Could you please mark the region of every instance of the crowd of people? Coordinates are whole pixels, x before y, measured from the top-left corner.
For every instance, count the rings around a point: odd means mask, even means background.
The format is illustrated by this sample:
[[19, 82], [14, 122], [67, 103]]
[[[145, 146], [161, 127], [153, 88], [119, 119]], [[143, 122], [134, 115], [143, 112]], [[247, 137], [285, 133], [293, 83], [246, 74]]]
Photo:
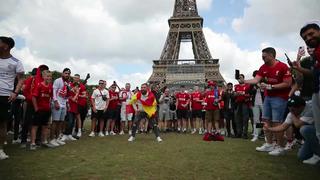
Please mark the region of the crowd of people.
[[298, 50], [297, 60], [286, 64], [276, 59], [276, 49], [269, 47], [262, 50], [262, 58], [264, 63], [259, 70], [253, 72], [252, 78], [247, 78], [242, 74], [236, 77], [239, 83], [234, 85], [232, 83], [222, 84], [209, 80], [204, 87], [196, 86], [187, 88], [182, 84], [178, 90], [157, 84], [142, 84], [140, 88], [131, 89], [130, 83], [126, 83], [121, 89], [115, 81], [108, 88], [106, 80], [101, 80], [90, 95], [86, 87], [86, 83], [90, 76], [81, 81], [79, 73], [71, 76], [71, 70], [67, 68], [63, 69], [61, 77], [54, 80], [48, 66], [43, 64], [34, 69], [29, 77], [24, 78], [24, 69], [21, 61], [13, 57], [10, 52], [14, 45], [14, 40], [9, 37], [0, 37], [0, 159], [5, 159], [9, 157], [3, 150], [4, 145], [7, 141], [7, 132], [13, 130], [13, 143], [20, 143], [20, 147], [35, 150], [40, 146], [52, 148], [65, 145], [67, 141], [76, 141], [83, 136], [85, 120], [90, 109], [91, 113], [91, 127], [88, 133], [88, 137], [129, 134], [129, 142], [136, 140], [136, 133], [146, 133], [153, 132], [156, 137], [156, 141], [161, 142], [160, 133], [170, 132], [211, 135], [215, 136], [217, 140], [224, 141], [222, 136], [247, 139], [252, 136], [251, 141], [256, 141], [261, 137], [266, 141], [261, 147], [257, 147], [255, 151], [267, 152], [271, 155], [277, 156], [292, 148], [298, 141], [301, 145], [298, 156], [304, 163], [315, 164], [320, 160], [320, 147], [319, 143], [320, 135], [320, 102], [319, 89], [320, 55], [320, 29], [318, 23], [309, 23], [301, 29], [300, 35], [306, 43], [309, 56], [302, 58], [305, 54], [303, 47]]

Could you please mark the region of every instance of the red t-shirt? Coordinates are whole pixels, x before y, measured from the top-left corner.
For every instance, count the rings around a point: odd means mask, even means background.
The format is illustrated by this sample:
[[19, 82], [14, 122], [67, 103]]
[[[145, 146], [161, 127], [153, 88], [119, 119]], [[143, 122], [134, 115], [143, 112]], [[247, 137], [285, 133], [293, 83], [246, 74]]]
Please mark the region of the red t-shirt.
[[182, 110], [188, 110], [189, 108], [188, 106], [184, 107], [181, 105], [185, 105], [189, 102], [188, 101], [190, 98], [189, 94], [184, 92], [183, 93], [179, 92], [176, 95], [177, 105], [178, 103], [177, 108], [177, 109]]
[[[76, 96], [75, 91], [74, 93], [71, 89], [71, 91], [68, 91], [68, 103], [69, 105], [68, 112], [77, 113], [78, 113], [78, 96], [75, 100], [74, 102], [73, 98]], [[75, 87], [74, 86], [73, 82], [71, 85], [70, 83], [71, 88]]]
[[316, 63], [315, 61], [315, 67], [318, 69], [320, 69], [320, 44], [319, 46], [315, 48], [314, 53]]
[[[86, 88], [81, 82], [80, 84], [79, 88], [80, 87], [79, 91], [78, 104], [81, 106], [86, 106], [87, 102], [87, 93]], [[81, 97], [82, 96], [84, 97]]]
[[27, 102], [31, 103], [32, 101], [32, 94], [31, 92], [34, 81], [34, 77], [31, 76], [25, 80], [24, 83], [23, 95], [25, 96]]
[[235, 92], [237, 93], [241, 92], [239, 93], [245, 93], [242, 95], [237, 95], [235, 99], [235, 102], [240, 103], [244, 103], [244, 102], [248, 103], [250, 100], [250, 93], [249, 95], [250, 85], [248, 84], [239, 84], [235, 85]]
[[191, 95], [191, 102], [192, 102], [191, 106], [192, 110], [202, 110], [202, 102], [198, 102], [198, 100], [202, 100], [203, 98], [203, 97], [201, 93], [202, 92], [197, 91], [195, 93], [194, 91]]
[[[119, 93], [114, 91], [109, 90], [109, 94], [110, 98], [108, 109], [113, 109], [113, 110], [117, 109], [117, 107], [119, 104]], [[113, 97], [115, 97], [118, 99], [111, 100]]]
[[218, 92], [218, 97], [215, 96], [215, 92], [212, 90], [208, 91], [207, 91], [205, 95], [205, 100], [204, 100], [206, 104], [205, 109], [206, 110], [217, 110], [219, 109], [219, 105], [218, 101], [216, 104], [215, 101], [217, 99], [219, 99], [220, 92]]
[[[272, 85], [281, 83], [285, 80], [291, 79], [291, 74], [287, 65], [279, 61], [277, 61], [276, 64], [271, 67], [266, 65], [265, 64], [261, 66], [257, 74], [257, 76], [263, 77], [261, 78], [264, 79], [265, 79], [264, 82]], [[278, 97], [282, 98], [286, 100], [288, 99], [288, 95], [290, 91], [290, 88], [285, 88], [281, 89], [276, 89], [263, 91], [265, 92], [265, 96], [274, 97]]]
[[47, 85], [46, 85], [43, 83], [39, 83], [35, 88], [32, 94], [33, 97], [35, 97], [37, 102], [38, 108], [41, 111], [49, 111], [51, 110], [50, 105], [50, 101], [53, 95], [53, 88], [51, 83]]

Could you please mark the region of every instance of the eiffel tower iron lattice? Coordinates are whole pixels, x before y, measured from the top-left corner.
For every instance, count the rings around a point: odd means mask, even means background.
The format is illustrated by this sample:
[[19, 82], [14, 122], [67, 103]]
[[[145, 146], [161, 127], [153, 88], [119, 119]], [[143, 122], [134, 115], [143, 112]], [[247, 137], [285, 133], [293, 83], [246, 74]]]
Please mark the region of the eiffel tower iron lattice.
[[[166, 41], [159, 60], [153, 60], [153, 73], [147, 82], [154, 83], [163, 83], [169, 87], [176, 87], [180, 85], [192, 86], [197, 85], [204, 85], [208, 79], [222, 83], [226, 83], [219, 71], [219, 59], [213, 59], [204, 36], [203, 29], [203, 18], [199, 16], [197, 8], [196, 0], [175, 0], [173, 15], [168, 21], [170, 29], [168, 33]], [[190, 41], [192, 44], [192, 48], [194, 59], [179, 59], [180, 43], [186, 41]]]

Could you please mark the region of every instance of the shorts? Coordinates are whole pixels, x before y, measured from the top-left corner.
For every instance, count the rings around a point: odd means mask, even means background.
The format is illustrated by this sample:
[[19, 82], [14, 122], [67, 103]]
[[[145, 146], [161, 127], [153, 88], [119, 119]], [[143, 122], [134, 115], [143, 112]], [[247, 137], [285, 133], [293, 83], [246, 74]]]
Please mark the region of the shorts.
[[169, 109], [162, 109], [164, 110], [160, 109], [159, 112], [159, 120], [161, 121], [165, 120], [166, 121], [171, 120], [170, 117]]
[[53, 105], [52, 112], [52, 120], [55, 121], [64, 121], [67, 113], [67, 111], [66, 107], [60, 107], [57, 111], [54, 107]]
[[215, 122], [219, 122], [220, 118], [220, 110], [206, 110], [205, 118], [209, 124], [211, 122], [213, 125]]
[[7, 96], [0, 96], [0, 122], [6, 121], [5, 122], [9, 120], [9, 111], [11, 107], [11, 103], [8, 102], [8, 98], [10, 97]]
[[106, 113], [102, 110], [97, 110], [96, 114], [95, 112], [92, 112], [91, 118], [93, 119], [100, 120], [106, 120]]
[[183, 119], [187, 119], [188, 115], [188, 110], [184, 110], [178, 109], [176, 111], [177, 115], [177, 119], [179, 120]]
[[192, 110], [192, 118], [201, 118], [202, 116], [202, 110]]
[[107, 119], [115, 120], [119, 117], [118, 116], [119, 111], [116, 109], [108, 109], [106, 112]]
[[169, 110], [169, 114], [170, 120], [177, 120], [177, 116], [176, 111]]
[[272, 97], [266, 96], [264, 100], [263, 107], [262, 119], [276, 123], [281, 123], [284, 121], [285, 117], [286, 110], [287, 106], [287, 102], [285, 99], [278, 97]]
[[32, 125], [35, 126], [47, 126], [49, 122], [49, 120], [51, 116], [51, 112], [49, 111], [37, 111], [39, 112], [35, 112], [32, 122]]
[[128, 113], [127, 115], [126, 110], [126, 105], [122, 105], [121, 107], [120, 114], [121, 121], [132, 121], [133, 117], [133, 113]]

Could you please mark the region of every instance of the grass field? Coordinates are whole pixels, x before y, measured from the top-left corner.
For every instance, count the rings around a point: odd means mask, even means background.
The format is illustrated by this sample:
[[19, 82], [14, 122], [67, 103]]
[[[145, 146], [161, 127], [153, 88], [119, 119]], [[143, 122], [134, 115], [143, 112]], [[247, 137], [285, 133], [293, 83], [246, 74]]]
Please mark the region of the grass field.
[[296, 159], [296, 151], [289, 152], [286, 156], [276, 157], [269, 156], [265, 153], [259, 153], [254, 150], [256, 146], [262, 144], [262, 141], [256, 143], [252, 143], [248, 140], [238, 139], [228, 139], [224, 142], [203, 142], [200, 135], [185, 135], [170, 133], [168, 134], [162, 134], [163, 142], [159, 143], [156, 142], [153, 134], [138, 134], [135, 142], [131, 143], [127, 142], [127, 136], [114, 136], [90, 138], [86, 136], [78, 141], [68, 143], [65, 146], [54, 149], [50, 149], [42, 148], [36, 151], [27, 151], [18, 147], [18, 145], [8, 145], [6, 151], [10, 156], [9, 160], [0, 161], [0, 179], [108, 179], [222, 179], [253, 179], [257, 180], [272, 179], [287, 180], [296, 179], [313, 180], [320, 179], [320, 170], [319, 166], [312, 166], [304, 165]]

